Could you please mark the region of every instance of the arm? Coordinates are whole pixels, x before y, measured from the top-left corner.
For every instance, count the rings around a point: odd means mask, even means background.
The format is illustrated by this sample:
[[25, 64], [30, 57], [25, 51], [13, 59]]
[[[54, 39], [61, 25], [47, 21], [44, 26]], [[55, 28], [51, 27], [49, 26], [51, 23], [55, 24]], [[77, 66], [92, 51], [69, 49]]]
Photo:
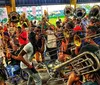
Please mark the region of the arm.
[[14, 46], [15, 46], [14, 42], [11, 40], [10, 39], [10, 44], [13, 50], [14, 50]]
[[40, 49], [43, 54], [44, 50], [45, 40], [46, 39], [42, 38], [42, 44], [41, 49]]
[[21, 61], [28, 67], [32, 66], [22, 57], [26, 54], [26, 53], [23, 49], [20, 54], [17, 56], [12, 56], [12, 58], [15, 58], [13, 59]]
[[78, 55], [79, 53], [79, 51], [80, 47], [76, 46], [75, 50], [75, 54]]
[[73, 72], [69, 75], [69, 76], [68, 80], [67, 85], [73, 85], [74, 82], [79, 81], [80, 78]]
[[90, 42], [90, 44], [96, 45], [98, 47], [100, 46], [97, 44], [91, 39]]

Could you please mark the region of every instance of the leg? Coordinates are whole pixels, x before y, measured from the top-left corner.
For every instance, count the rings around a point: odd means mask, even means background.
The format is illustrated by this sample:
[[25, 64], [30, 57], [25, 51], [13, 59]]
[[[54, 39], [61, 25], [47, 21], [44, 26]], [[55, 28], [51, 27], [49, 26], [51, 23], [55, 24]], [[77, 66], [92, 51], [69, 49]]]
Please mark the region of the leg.
[[30, 75], [27, 82], [27, 85], [31, 85], [33, 79]]
[[38, 73], [34, 73], [29, 69], [25, 69], [25, 72], [26, 70], [29, 76], [28, 80], [27, 85], [31, 85], [32, 80], [36, 81], [35, 82], [35, 85], [42, 85], [42, 81], [39, 74]]
[[26, 69], [25, 70], [28, 74], [29, 77], [28, 78], [27, 85], [31, 85], [32, 80], [33, 80], [32, 76], [32, 72], [30, 70]]
[[2, 79], [2, 81], [0, 81], [0, 85], [5, 85], [5, 83]]
[[42, 81], [39, 74], [37, 73], [34, 74], [33, 72], [32, 76], [35, 82], [35, 85], [42, 85]]

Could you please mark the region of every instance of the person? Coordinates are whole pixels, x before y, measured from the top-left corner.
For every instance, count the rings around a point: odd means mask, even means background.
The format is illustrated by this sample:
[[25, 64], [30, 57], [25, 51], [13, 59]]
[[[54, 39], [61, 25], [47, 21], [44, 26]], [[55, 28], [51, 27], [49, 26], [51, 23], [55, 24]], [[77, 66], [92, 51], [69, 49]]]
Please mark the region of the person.
[[26, 30], [27, 26], [26, 23], [24, 23], [21, 28], [19, 26], [18, 28], [21, 29], [19, 33], [18, 40], [19, 38], [19, 44], [22, 45], [26, 45], [28, 42], [28, 34]]
[[[99, 81], [100, 77], [100, 69], [97, 71], [96, 71], [83, 75], [84, 76], [86, 81], [82, 84], [80, 85], [100, 85], [100, 79]], [[87, 51], [91, 52], [97, 55], [95, 52], [99, 50], [99, 47], [95, 45], [91, 44], [88, 44], [84, 46], [80, 49], [79, 54], [80, 54]], [[72, 72], [69, 77], [67, 84], [68, 85], [73, 85], [76, 81], [80, 80], [79, 76], [74, 72]], [[99, 56], [97, 56], [98, 58], [99, 60]], [[95, 61], [94, 60], [94, 62], [95, 62]]]
[[20, 46], [20, 50], [22, 50], [24, 46], [28, 43], [28, 34], [25, 28], [28, 26], [24, 23], [22, 26], [23, 27], [18, 26], [18, 30], [16, 34], [18, 38], [18, 41]]
[[95, 25], [97, 28], [97, 34], [99, 34], [100, 32], [100, 19], [96, 19]]
[[[97, 34], [98, 28], [95, 26], [89, 26], [87, 29], [87, 35], [92, 36]], [[92, 40], [94, 41], [96, 45], [100, 45], [100, 37], [99, 36], [97, 37], [96, 35], [96, 39], [94, 36]]]
[[43, 55], [45, 44], [45, 39], [41, 32], [41, 27], [37, 26], [34, 30], [34, 32], [36, 35], [36, 41], [38, 49], [36, 53], [35, 58], [37, 61], [38, 62], [40, 62], [44, 60]]
[[20, 53], [17, 57], [15, 56], [13, 56], [11, 57], [17, 60], [20, 60], [21, 61], [20, 65], [21, 69], [23, 69], [27, 71], [29, 75], [29, 76], [28, 80], [27, 85], [31, 85], [31, 80], [33, 80], [34, 78], [35, 84], [36, 85], [42, 85], [42, 81], [37, 71], [33, 65], [32, 62], [33, 56], [35, 53], [37, 49], [36, 42], [36, 36], [34, 32], [31, 32], [29, 35], [29, 43], [26, 44]]
[[12, 22], [11, 22], [7, 29], [11, 37], [12, 36], [15, 34], [16, 27], [15, 29], [15, 24]]
[[81, 42], [82, 42], [81, 46], [76, 46], [75, 53], [77, 55], [80, 49], [84, 46], [88, 44], [90, 44], [95, 45], [99, 47], [100, 43], [100, 37], [98, 36], [97, 38], [97, 35], [95, 39], [95, 37], [91, 37], [93, 38], [90, 37], [96, 35], [96, 30], [97, 32], [96, 28], [97, 30], [96, 26], [91, 26], [91, 25], [87, 27], [86, 35], [86, 39], [85, 37]]
[[0, 55], [1, 53], [0, 58], [0, 85], [6, 85], [5, 80], [7, 80], [7, 77], [6, 76], [4, 64], [5, 64], [4, 56], [3, 52], [2, 54], [0, 49]]
[[51, 61], [55, 61], [57, 58], [57, 38], [53, 29], [51, 27], [47, 29], [49, 30], [46, 31], [47, 38], [46, 45], [46, 52], [48, 52], [50, 56]]
[[58, 17], [56, 21], [56, 22], [59, 21], [61, 25], [62, 23], [62, 21], [60, 17]]
[[[74, 83], [75, 82], [79, 80], [79, 76], [78, 76], [73, 72], [72, 72], [69, 77], [67, 84], [68, 85], [73, 85]], [[100, 85], [95, 81], [87, 81], [85, 82], [82, 84], [83, 83], [77, 85]], [[87, 75], [88, 78], [90, 75]], [[86, 77], [85, 76], [85, 78], [86, 78]], [[75, 85], [76, 85], [76, 84], [75, 83]]]
[[60, 47], [61, 43], [61, 40], [63, 37], [62, 38], [63, 34], [62, 32], [63, 30], [61, 26], [60, 21], [56, 21], [56, 31], [57, 43], [57, 47]]
[[48, 21], [49, 19], [49, 18], [47, 10], [44, 10], [44, 14], [43, 17], [45, 17]]

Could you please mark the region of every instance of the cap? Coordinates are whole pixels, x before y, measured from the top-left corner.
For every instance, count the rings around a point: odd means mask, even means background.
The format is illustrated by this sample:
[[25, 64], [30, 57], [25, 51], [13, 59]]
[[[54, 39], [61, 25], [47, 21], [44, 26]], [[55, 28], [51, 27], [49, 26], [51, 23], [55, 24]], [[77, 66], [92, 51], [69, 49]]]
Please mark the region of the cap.
[[82, 31], [82, 28], [80, 26], [76, 26], [73, 30], [74, 32], [81, 31]]

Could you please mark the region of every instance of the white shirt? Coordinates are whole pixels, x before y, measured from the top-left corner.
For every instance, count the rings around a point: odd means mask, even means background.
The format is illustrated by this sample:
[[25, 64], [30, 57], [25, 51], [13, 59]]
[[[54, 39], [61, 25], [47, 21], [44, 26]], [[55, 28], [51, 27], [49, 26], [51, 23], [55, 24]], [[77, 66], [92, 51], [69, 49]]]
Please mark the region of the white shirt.
[[56, 38], [56, 36], [55, 36], [53, 31], [52, 30], [48, 30], [46, 31], [47, 33], [47, 47], [49, 48], [53, 48], [57, 47]]
[[[33, 47], [31, 43], [29, 41], [29, 43], [25, 45], [23, 49], [26, 53], [23, 57], [30, 65], [32, 65], [32, 61], [33, 55], [32, 57], [33, 51]], [[20, 65], [22, 69], [24, 69], [28, 67], [22, 62], [21, 61]]]

